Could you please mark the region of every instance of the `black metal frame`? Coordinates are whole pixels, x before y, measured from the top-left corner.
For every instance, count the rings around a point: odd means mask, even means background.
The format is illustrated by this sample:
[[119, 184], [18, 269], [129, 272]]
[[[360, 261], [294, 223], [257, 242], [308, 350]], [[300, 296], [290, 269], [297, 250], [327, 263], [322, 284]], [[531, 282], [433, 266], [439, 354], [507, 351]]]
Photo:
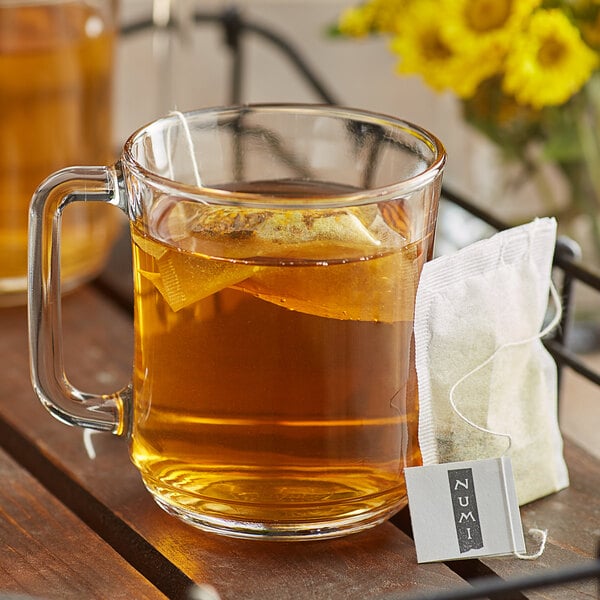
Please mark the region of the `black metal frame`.
[[[328, 87], [314, 72], [297, 49], [281, 35], [271, 29], [246, 18], [233, 6], [219, 12], [194, 11], [191, 17], [195, 23], [217, 25], [222, 28], [225, 43], [231, 54], [230, 104], [242, 103], [244, 52], [243, 38], [247, 34], [254, 34], [271, 44], [288, 59], [297, 72], [312, 88], [318, 101], [327, 104], [341, 104]], [[570, 239], [558, 238], [554, 257], [555, 277], [560, 278], [559, 286], [563, 304], [563, 313], [560, 325], [544, 342], [556, 361], [559, 369], [559, 375], [564, 367], [568, 367], [596, 385], [600, 385], [600, 373], [588, 367], [580, 357], [568, 347], [567, 342], [571, 328], [574, 304], [573, 286], [579, 282], [600, 293], [600, 274], [586, 267], [580, 260], [577, 246]], [[478, 598], [508, 598], [511, 593], [559, 585], [585, 579], [597, 579], [600, 598], [600, 545], [597, 558], [573, 567], [505, 580], [489, 577], [470, 581], [470, 587], [446, 592], [406, 597], [412, 600], [466, 600]], [[477, 206], [462, 196], [444, 187], [442, 191], [442, 197], [498, 231], [507, 229], [510, 225]], [[149, 18], [123, 27], [120, 32], [126, 36], [153, 28], [155, 23]], [[179, 25], [176, 20], [171, 20], [166, 27], [176, 30]], [[390, 600], [399, 596], [389, 596]]]
[[[597, 579], [600, 593], [600, 557], [573, 567], [550, 571], [544, 570], [537, 574], [502, 580], [490, 577], [484, 577], [469, 581], [470, 587], [463, 589], [458, 588], [450, 591], [423, 595], [403, 596], [401, 600], [462, 600], [491, 599], [506, 600], [513, 593], [559, 586], [563, 584], [589, 579]], [[386, 600], [393, 600], [392, 595]]]

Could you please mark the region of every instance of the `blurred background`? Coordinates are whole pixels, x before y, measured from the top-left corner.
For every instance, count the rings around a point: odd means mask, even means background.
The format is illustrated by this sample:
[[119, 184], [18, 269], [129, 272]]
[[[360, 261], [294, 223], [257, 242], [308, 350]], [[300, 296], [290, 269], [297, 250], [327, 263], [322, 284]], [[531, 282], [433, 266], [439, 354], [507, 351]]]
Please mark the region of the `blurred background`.
[[[218, 14], [234, 6], [245, 19], [264, 27], [281, 36], [301, 54], [314, 73], [324, 82], [340, 104], [378, 111], [410, 120], [427, 128], [443, 140], [449, 155], [448, 176], [468, 189], [472, 180], [477, 184], [477, 169], [465, 164], [468, 157], [489, 151], [481, 143], [481, 136], [464, 125], [454, 98], [450, 94], [439, 95], [431, 91], [417, 77], [400, 77], [394, 74], [395, 58], [388, 52], [386, 39], [376, 37], [355, 40], [332, 36], [327, 32], [351, 3], [346, 0], [241, 0], [233, 4], [216, 0], [156, 0], [121, 0], [121, 19], [124, 24], [133, 23], [150, 15], [154, 6], [164, 6], [181, 25], [170, 34], [159, 30], [141, 32], [121, 38], [117, 58], [118, 76], [116, 90], [116, 134], [121, 139], [140, 125], [173, 108], [184, 110], [228, 103], [231, 60], [221, 27], [212, 23], [193, 24], [186, 20], [193, 11]], [[314, 102], [320, 99], [283, 54], [261, 36], [248, 32], [243, 37], [245, 61], [242, 94], [243, 102]], [[460, 162], [452, 159], [461, 155]]]

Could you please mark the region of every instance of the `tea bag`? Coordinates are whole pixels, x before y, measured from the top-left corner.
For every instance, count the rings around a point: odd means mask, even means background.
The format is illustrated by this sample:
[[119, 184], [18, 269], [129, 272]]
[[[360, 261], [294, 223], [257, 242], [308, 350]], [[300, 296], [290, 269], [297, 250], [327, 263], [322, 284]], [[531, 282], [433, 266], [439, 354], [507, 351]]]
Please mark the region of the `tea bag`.
[[420, 280], [415, 311], [415, 344], [420, 406], [419, 439], [425, 465], [506, 456], [511, 457], [519, 505], [524, 504], [568, 486], [568, 474], [562, 454], [562, 441], [557, 418], [557, 380], [556, 365], [539, 338], [548, 303], [552, 260], [556, 235], [555, 219], [545, 218], [497, 234], [489, 239], [477, 242], [451, 255], [438, 258], [425, 265]]
[[[389, 214], [375, 205], [334, 209], [274, 209], [218, 207], [179, 202], [171, 219], [173, 239], [177, 239], [177, 227], [189, 232], [180, 238], [181, 247], [195, 253], [239, 258], [254, 266], [254, 272], [229, 285], [290, 309], [325, 317], [356, 320], [393, 322], [403, 320], [412, 321], [413, 300], [418, 279], [419, 246], [407, 244], [406, 238], [389, 224]], [[274, 266], [279, 262], [285, 262], [296, 266]]]
[[[268, 209], [211, 205], [166, 197], [163, 201], [160, 237], [169, 243], [165, 245], [145, 237], [134, 236], [135, 244], [155, 259], [156, 271], [139, 271], [156, 287], [175, 312], [226, 287], [234, 287], [290, 309], [326, 317], [370, 321], [412, 321], [415, 294], [422, 251], [420, 243], [408, 243], [405, 221], [391, 211], [402, 211], [401, 204], [372, 205], [334, 209], [289, 209]], [[278, 262], [295, 265], [277, 267]], [[210, 260], [213, 255], [225, 260]]]
[[[195, 260], [185, 253], [181, 253], [170, 249], [166, 246], [155, 241], [139, 235], [133, 232], [133, 241], [141, 250], [155, 259], [155, 271], [138, 269], [139, 273], [153, 284], [167, 302], [172, 310], [176, 312], [224, 288], [237, 283], [249, 277], [259, 269], [255, 266], [242, 264], [230, 266], [224, 262], [201, 260]], [[198, 264], [202, 264], [202, 268], [198, 269]]]
[[265, 256], [276, 256], [280, 258], [318, 259], [323, 256], [323, 250], [335, 245], [337, 258], [352, 258], [359, 252], [377, 253], [395, 248], [407, 242], [400, 232], [393, 230], [381, 215], [376, 205], [359, 206], [342, 209], [311, 209], [308, 202], [305, 209], [268, 209], [211, 205], [179, 200], [169, 213], [168, 224], [170, 239], [181, 243], [181, 248], [194, 252], [209, 254], [213, 246], [226, 244], [228, 258], [249, 258]]
[[[159, 242], [144, 236], [134, 236], [134, 241], [140, 249], [154, 259], [153, 269], [138, 272], [153, 284], [174, 311], [178, 311], [227, 287], [238, 289], [289, 309], [331, 318], [387, 322], [412, 321], [419, 266], [422, 261], [423, 247], [419, 240], [410, 240], [408, 219], [402, 200], [347, 207], [315, 208], [329, 189], [314, 182], [267, 181], [224, 185], [223, 189], [261, 193], [265, 204], [238, 204], [231, 206], [164, 196], [155, 205], [157, 230], [152, 232]], [[193, 180], [200, 189], [203, 184], [187, 122], [182, 112], [174, 111], [183, 136], [183, 147], [194, 175]], [[171, 177], [175, 176], [170, 153], [166, 153]]]

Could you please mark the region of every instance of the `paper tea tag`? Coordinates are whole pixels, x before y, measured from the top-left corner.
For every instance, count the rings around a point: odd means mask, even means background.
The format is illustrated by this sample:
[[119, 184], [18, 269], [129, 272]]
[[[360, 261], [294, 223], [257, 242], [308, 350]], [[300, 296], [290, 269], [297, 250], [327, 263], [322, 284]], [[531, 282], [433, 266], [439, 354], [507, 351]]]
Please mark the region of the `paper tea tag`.
[[520, 553], [526, 551], [511, 464], [508, 457], [492, 459], [446, 463], [405, 469], [409, 506], [418, 563]]

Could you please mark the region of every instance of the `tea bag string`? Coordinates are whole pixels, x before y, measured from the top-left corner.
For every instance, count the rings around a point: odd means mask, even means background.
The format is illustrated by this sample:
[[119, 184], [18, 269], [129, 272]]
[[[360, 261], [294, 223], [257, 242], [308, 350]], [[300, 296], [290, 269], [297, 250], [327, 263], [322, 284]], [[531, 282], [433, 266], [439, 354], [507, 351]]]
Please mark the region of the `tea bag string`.
[[[175, 110], [169, 112], [169, 116], [174, 116], [178, 118], [182, 125], [184, 136], [186, 142], [193, 171], [195, 183], [197, 187], [203, 187], [202, 181], [199, 170], [195, 154], [195, 150], [188, 122], [185, 116], [181, 111]], [[167, 158], [169, 169], [170, 178], [174, 181], [175, 177], [169, 143], [169, 149], [167, 152]], [[168, 139], [170, 139], [171, 128], [168, 131]]]
[[[513, 550], [513, 555], [517, 558], [524, 560], [534, 560], [540, 557], [544, 553], [548, 536], [548, 529], [530, 528], [528, 532], [538, 543], [538, 549], [534, 552], [530, 554], [520, 552], [516, 550], [517, 544], [514, 528], [510, 527], [510, 532]], [[506, 471], [505, 463], [501, 461], [500, 463], [502, 476], [504, 483], [503, 487], [506, 505], [509, 506], [510, 502], [508, 494], [508, 486], [507, 482], [508, 478]]]
[[483, 362], [461, 377], [451, 388], [449, 394], [449, 400], [452, 408], [459, 418], [469, 425], [482, 432], [497, 436], [503, 437], [507, 439], [508, 445], [503, 454], [504, 455], [509, 451], [512, 445], [512, 437], [509, 433], [496, 431], [489, 429], [477, 424], [466, 416], [458, 409], [455, 397], [456, 389], [469, 378], [484, 368], [493, 361], [500, 352], [508, 348], [529, 344], [544, 337], [549, 333], [559, 324], [562, 317], [562, 307], [559, 294], [551, 280], [550, 282], [550, 294], [555, 307], [555, 313], [551, 321], [540, 332], [525, 339], [505, 343], [501, 345]]
[[[503, 454], [504, 455], [509, 451], [512, 445], [512, 437], [509, 433], [496, 431], [482, 427], [467, 417], [458, 409], [454, 395], [456, 390], [463, 382], [493, 361], [498, 354], [504, 349], [530, 343], [543, 338], [559, 324], [562, 317], [562, 307], [559, 294], [551, 280], [550, 282], [550, 292], [555, 308], [555, 313], [551, 321], [539, 333], [522, 340], [504, 343], [500, 346], [482, 363], [461, 377], [452, 387], [449, 393], [449, 397], [452, 408], [459, 418], [469, 425], [482, 432], [503, 437], [508, 440], [508, 445]], [[530, 528], [528, 533], [540, 542], [537, 551], [530, 554], [522, 553], [516, 550], [516, 541], [514, 533], [511, 527], [511, 534], [515, 557], [525, 560], [533, 560], [539, 558], [545, 550], [548, 534], [547, 530], [543, 530], [536, 528]], [[508, 504], [508, 487], [504, 484], [505, 500]], [[502, 475], [506, 482], [507, 477], [502, 463]]]
[[100, 432], [90, 429], [83, 429], [83, 444], [87, 455], [90, 460], [96, 460], [96, 451], [93, 443], [92, 436]]

